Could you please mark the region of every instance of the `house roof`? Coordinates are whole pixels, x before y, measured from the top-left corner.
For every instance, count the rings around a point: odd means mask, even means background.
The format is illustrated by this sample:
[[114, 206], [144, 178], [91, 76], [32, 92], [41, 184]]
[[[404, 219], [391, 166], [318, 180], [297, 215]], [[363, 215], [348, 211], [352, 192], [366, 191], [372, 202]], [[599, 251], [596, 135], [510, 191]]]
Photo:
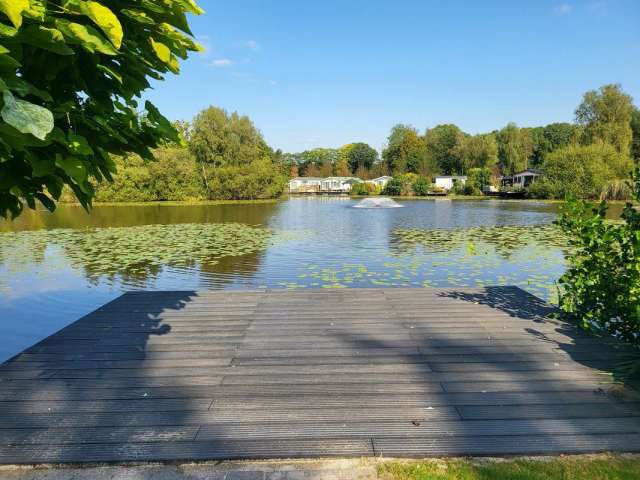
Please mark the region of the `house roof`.
[[439, 179], [467, 179], [467, 176], [446, 175], [440, 175], [442, 176], [437, 176], [434, 178]]
[[386, 179], [391, 179], [394, 177], [385, 175], [383, 176], [382, 176], [375, 178], [369, 181], [374, 181]]
[[334, 177], [329, 177], [322, 179], [323, 181], [332, 180], [346, 181], [351, 180], [361, 181], [361, 179], [354, 177], [342, 177], [336, 176]]
[[290, 180], [288, 181], [320, 181], [323, 179], [319, 177], [297, 177]]

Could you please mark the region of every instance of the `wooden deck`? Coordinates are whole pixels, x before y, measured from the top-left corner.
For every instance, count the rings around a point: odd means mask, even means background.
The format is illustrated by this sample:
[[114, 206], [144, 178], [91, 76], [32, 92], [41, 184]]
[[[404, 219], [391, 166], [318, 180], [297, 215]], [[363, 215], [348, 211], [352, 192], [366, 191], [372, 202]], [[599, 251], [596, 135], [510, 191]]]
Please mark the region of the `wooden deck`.
[[512, 286], [477, 289], [365, 289], [288, 291], [160, 292], [127, 293], [0, 366], [0, 463], [119, 462], [124, 461], [341, 456], [421, 456], [534, 454], [640, 450], [640, 403], [632, 392], [610, 393], [609, 376], [603, 373], [626, 348], [614, 342], [593, 338], [559, 322], [542, 319], [550, 309], [541, 301]]

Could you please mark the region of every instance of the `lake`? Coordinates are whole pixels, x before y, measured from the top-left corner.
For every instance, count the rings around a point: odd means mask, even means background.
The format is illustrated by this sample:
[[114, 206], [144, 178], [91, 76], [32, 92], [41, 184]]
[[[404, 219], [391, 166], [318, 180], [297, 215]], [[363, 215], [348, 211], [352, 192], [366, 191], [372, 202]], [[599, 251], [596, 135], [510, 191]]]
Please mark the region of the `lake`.
[[400, 201], [404, 208], [384, 209], [352, 209], [357, 201], [344, 197], [292, 198], [272, 203], [172, 205], [96, 206], [90, 215], [77, 206], [60, 206], [55, 213], [27, 211], [15, 222], [0, 222], [0, 360], [5, 359], [126, 291], [139, 289], [162, 290], [286, 288], [341, 288], [358, 287], [516, 285], [550, 301], [556, 293], [555, 282], [565, 269], [566, 242], [552, 224], [560, 205], [529, 201], [428, 199]]

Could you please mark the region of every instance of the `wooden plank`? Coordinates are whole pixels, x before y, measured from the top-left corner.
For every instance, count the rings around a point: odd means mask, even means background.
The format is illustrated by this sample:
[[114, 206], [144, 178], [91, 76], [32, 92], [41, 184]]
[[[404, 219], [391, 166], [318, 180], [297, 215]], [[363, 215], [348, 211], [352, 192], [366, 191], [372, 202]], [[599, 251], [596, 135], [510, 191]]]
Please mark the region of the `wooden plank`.
[[282, 458], [284, 451], [289, 458], [301, 458], [335, 456], [350, 457], [373, 456], [371, 440], [324, 439], [320, 440], [273, 440], [186, 442], [161, 442], [110, 444], [58, 445], [34, 445], [0, 446], [0, 462], [21, 464], [38, 462], [43, 463], [112, 462], [197, 460], [218, 459], [243, 459]]
[[601, 434], [596, 435], [536, 435], [515, 437], [510, 435], [496, 436], [442, 437], [412, 438], [401, 437], [395, 438], [373, 438], [374, 450], [376, 455], [395, 457], [418, 457], [464, 455], [505, 455], [524, 454], [528, 455], [545, 454], [576, 453], [593, 453], [613, 451], [634, 452], [640, 451], [640, 434]]
[[6, 401], [0, 402], [0, 412], [4, 415], [14, 414], [21, 415], [36, 413], [66, 413], [89, 412], [116, 412], [143, 411], [147, 412], [166, 411], [187, 411], [208, 410], [213, 402], [213, 398], [179, 398], [167, 399], [146, 398], [131, 400], [67, 400], [45, 401]]
[[640, 417], [640, 403], [630, 403], [622, 404], [610, 403], [604, 409], [602, 403], [586, 403], [584, 404], [560, 405], [507, 405], [503, 406], [495, 405], [459, 406], [458, 410], [463, 419], [468, 420], [493, 419], [515, 419], [560, 418], [569, 419], [574, 418], [607, 417]]

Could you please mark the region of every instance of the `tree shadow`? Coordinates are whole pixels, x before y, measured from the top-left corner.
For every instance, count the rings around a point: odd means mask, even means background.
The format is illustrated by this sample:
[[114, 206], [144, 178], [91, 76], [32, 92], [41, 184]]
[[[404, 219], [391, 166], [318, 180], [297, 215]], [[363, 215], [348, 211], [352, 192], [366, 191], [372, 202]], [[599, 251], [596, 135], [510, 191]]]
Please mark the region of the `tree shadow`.
[[[127, 462], [144, 457], [144, 446], [154, 442], [187, 441], [195, 439], [201, 418], [191, 418], [209, 410], [214, 395], [205, 386], [220, 384], [221, 377], [208, 376], [206, 364], [227, 365], [231, 358], [228, 349], [207, 350], [197, 331], [191, 333], [189, 325], [180, 321], [179, 315], [197, 296], [197, 292], [128, 292], [24, 351], [0, 366], [0, 463], [56, 463], [113, 461], [119, 458]], [[202, 395], [193, 392], [199, 386], [203, 387]], [[194, 350], [190, 350], [191, 338]]]
[[[637, 446], [624, 444], [625, 434], [640, 434], [640, 398], [633, 392], [613, 385], [608, 374], [621, 353], [630, 348], [613, 340], [597, 338], [570, 325], [547, 317], [556, 310], [541, 300], [516, 287], [488, 287], [481, 289], [456, 289], [440, 291], [430, 308], [439, 312], [443, 305], [455, 311], [459, 305], [469, 311], [466, 318], [444, 311], [439, 320], [451, 318], [450, 323], [429, 323], [429, 317], [411, 309], [420, 303], [421, 290], [417, 289], [412, 297], [395, 296], [393, 288], [385, 291], [391, 304], [389, 321], [408, 331], [420, 354], [389, 356], [389, 361], [398, 363], [397, 384], [412, 383], [415, 376], [420, 376], [425, 384], [438, 385], [442, 390], [434, 396], [432, 392], [424, 393], [424, 407], [454, 408], [459, 417], [453, 421], [419, 417], [409, 420], [402, 414], [405, 406], [400, 398], [394, 422], [406, 426], [406, 433], [401, 437], [391, 437], [372, 426], [370, 432], [376, 454], [388, 456], [494, 455], [567, 453], [612, 450], [637, 450]], [[378, 337], [374, 332], [356, 333], [344, 331], [333, 335], [353, 349], [376, 351], [393, 348], [395, 343]], [[486, 335], [476, 333], [466, 336], [457, 328], [456, 321], [477, 321], [479, 326], [483, 324], [483, 317], [474, 318], [474, 312], [467, 309], [469, 304], [478, 306], [477, 313], [489, 319], [493, 310], [503, 318], [503, 326], [486, 327]], [[438, 298], [456, 300], [448, 303], [438, 302]]]

